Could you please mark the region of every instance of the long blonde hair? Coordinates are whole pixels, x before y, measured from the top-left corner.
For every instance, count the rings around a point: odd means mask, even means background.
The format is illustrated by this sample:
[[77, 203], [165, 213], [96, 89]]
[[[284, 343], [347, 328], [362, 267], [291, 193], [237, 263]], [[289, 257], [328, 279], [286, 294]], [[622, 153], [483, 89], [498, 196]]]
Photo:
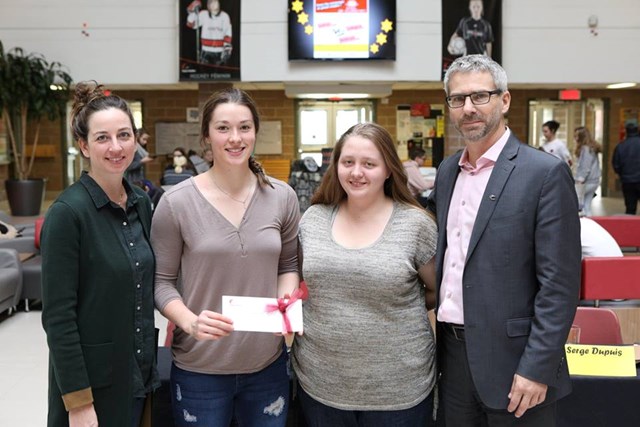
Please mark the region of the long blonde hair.
[[592, 137], [588, 129], [582, 126], [575, 128], [574, 133], [576, 137], [576, 142], [575, 155], [580, 157], [581, 150], [583, 146], [587, 146], [595, 155], [601, 152], [601, 145], [596, 141]]
[[423, 209], [407, 188], [407, 176], [397, 153], [392, 137], [386, 129], [375, 123], [361, 123], [351, 127], [341, 136], [334, 148], [328, 168], [321, 182], [320, 186], [311, 199], [311, 204], [319, 204], [336, 205], [346, 198], [347, 194], [340, 184], [337, 171], [339, 159], [344, 145], [348, 137], [359, 136], [372, 142], [378, 149], [390, 174], [384, 184], [384, 194], [397, 202]]

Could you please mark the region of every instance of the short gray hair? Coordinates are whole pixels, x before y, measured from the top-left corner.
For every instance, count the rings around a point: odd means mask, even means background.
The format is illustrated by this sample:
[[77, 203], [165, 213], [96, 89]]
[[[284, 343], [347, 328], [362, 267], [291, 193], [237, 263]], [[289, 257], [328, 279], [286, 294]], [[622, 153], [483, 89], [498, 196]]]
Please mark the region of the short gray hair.
[[490, 72], [497, 90], [504, 92], [508, 90], [508, 84], [506, 71], [502, 68], [503, 67], [488, 56], [480, 54], [473, 55], [466, 55], [458, 58], [450, 65], [445, 74], [444, 79], [444, 89], [446, 94], [449, 95], [449, 81], [452, 75], [459, 73], [482, 72]]

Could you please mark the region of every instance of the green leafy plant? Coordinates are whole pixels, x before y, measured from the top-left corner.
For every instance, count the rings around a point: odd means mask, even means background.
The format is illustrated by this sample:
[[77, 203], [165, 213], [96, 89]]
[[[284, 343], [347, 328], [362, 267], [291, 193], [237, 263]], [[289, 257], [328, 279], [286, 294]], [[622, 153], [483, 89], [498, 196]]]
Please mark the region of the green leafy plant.
[[[46, 117], [50, 120], [55, 120], [64, 116], [66, 104], [69, 98], [69, 91], [72, 80], [71, 76], [65, 71], [65, 67], [58, 62], [49, 62], [41, 54], [33, 53], [27, 54], [23, 49], [18, 47], [5, 51], [0, 41], [0, 108], [10, 143], [14, 164], [14, 177], [20, 180], [28, 179], [33, 167], [40, 131], [41, 120]], [[33, 138], [30, 142], [29, 153], [27, 153], [27, 125], [34, 125], [32, 132]]]

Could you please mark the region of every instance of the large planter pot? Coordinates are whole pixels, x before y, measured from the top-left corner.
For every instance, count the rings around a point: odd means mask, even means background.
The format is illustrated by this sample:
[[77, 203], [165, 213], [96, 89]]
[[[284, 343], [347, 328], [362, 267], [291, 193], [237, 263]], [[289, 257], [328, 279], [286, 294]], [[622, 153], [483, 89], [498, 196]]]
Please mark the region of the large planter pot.
[[14, 180], [5, 180], [5, 187], [12, 216], [36, 216], [40, 215], [41, 207], [44, 199], [46, 182], [44, 179]]

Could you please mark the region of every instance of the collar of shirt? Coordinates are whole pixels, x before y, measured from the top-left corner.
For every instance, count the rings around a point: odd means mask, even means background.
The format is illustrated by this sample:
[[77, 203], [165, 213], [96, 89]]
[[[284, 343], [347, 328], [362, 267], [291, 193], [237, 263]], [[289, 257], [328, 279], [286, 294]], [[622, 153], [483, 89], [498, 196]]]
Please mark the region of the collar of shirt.
[[[99, 209], [111, 202], [104, 191], [88, 173], [87, 171], [83, 171], [79, 182], [85, 187], [93, 201], [94, 205]], [[141, 196], [134, 192], [128, 181], [123, 178], [123, 184], [127, 197], [127, 205], [135, 205]]]
[[465, 148], [458, 163], [462, 170], [469, 172], [477, 172], [494, 165], [507, 142], [510, 136], [510, 131], [507, 127], [506, 130], [502, 136], [477, 160], [475, 168], [468, 160], [468, 150]]

